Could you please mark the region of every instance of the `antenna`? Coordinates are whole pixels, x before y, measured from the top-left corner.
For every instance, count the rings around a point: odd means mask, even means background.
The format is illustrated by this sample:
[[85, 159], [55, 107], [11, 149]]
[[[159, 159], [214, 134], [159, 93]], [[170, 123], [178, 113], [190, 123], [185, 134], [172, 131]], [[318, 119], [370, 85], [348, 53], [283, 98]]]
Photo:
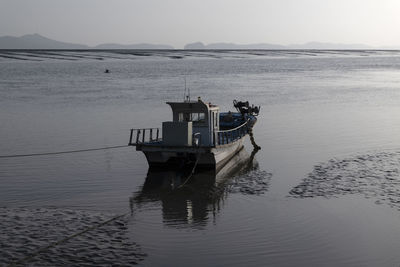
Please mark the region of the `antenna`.
[[187, 92], [186, 85], [186, 77], [184, 77], [184, 93], [183, 98], [184, 102], [186, 98], [186, 90]]
[[185, 84], [184, 93], [184, 102], [190, 102], [190, 90], [191, 89], [187, 88], [186, 77], [184, 77], [184, 86]]

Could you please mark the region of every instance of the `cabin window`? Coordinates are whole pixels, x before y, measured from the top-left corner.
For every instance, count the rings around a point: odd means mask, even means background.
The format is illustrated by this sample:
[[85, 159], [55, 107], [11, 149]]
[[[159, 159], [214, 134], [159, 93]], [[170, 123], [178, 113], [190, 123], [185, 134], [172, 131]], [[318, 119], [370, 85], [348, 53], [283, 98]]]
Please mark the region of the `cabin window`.
[[205, 113], [178, 113], [178, 121], [180, 122], [184, 122], [184, 121], [188, 122], [189, 121], [201, 123], [205, 122]]
[[205, 113], [192, 113], [192, 120], [193, 122], [204, 123], [205, 121]]
[[199, 113], [198, 120], [200, 122], [205, 122], [205, 113]]
[[192, 114], [190, 113], [178, 113], [178, 121], [181, 122], [187, 122], [192, 121]]

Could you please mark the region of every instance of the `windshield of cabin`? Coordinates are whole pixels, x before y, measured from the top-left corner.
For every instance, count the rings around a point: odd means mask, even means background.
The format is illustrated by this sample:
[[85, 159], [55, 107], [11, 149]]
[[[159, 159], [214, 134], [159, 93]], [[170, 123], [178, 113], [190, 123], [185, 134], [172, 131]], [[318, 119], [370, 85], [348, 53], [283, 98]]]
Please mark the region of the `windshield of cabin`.
[[205, 123], [205, 113], [192, 113], [188, 112], [183, 113], [183, 112], [178, 114], [178, 121], [181, 122], [188, 122], [190, 121], [194, 123], [195, 124]]

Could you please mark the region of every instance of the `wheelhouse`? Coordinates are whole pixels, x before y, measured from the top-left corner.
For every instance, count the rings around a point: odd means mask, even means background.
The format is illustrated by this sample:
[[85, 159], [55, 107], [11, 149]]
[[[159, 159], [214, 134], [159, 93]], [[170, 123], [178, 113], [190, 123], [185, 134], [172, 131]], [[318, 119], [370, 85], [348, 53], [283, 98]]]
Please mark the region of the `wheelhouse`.
[[194, 137], [201, 136], [198, 140], [200, 146], [209, 146], [211, 147], [215, 145], [215, 137], [214, 133], [219, 130], [219, 106], [203, 102], [199, 96], [198, 101], [172, 102], [167, 102], [171, 107], [173, 115], [173, 120], [171, 121], [163, 122], [162, 132], [163, 134], [163, 144], [167, 146], [192, 145], [194, 141]]

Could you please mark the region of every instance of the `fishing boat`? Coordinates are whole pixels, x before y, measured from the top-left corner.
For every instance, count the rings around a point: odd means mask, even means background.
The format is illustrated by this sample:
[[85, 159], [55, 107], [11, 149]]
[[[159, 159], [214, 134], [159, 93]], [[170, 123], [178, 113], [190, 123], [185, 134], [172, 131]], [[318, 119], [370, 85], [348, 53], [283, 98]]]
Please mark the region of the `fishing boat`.
[[180, 102], [166, 102], [172, 108], [173, 120], [162, 122], [162, 131], [158, 128], [131, 129], [129, 143], [130, 146], [135, 146], [137, 151], [141, 151], [145, 154], [150, 168], [159, 167], [163, 168], [193, 166], [206, 169], [213, 169], [217, 172], [234, 156], [243, 148], [243, 142], [246, 136], [249, 135], [254, 146], [255, 144], [252, 134], [252, 129], [256, 122], [260, 110], [260, 106], [249, 105], [249, 101], [243, 102], [234, 100], [233, 104], [237, 112], [220, 112], [219, 107], [214, 104], [204, 102], [199, 96], [197, 101], [192, 101], [188, 98]]

